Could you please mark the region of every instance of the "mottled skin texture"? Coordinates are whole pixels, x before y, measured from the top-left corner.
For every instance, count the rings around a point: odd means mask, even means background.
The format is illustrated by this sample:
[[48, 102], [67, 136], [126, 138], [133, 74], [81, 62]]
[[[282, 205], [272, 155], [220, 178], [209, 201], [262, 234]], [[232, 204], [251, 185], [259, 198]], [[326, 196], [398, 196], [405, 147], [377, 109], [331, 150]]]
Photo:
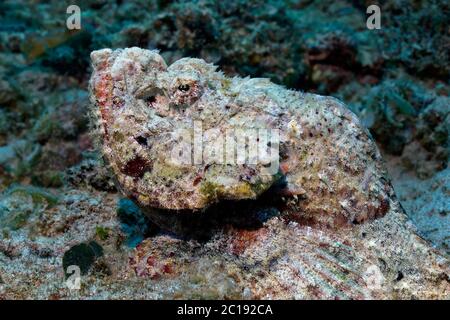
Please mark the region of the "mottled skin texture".
[[[384, 215], [391, 205], [393, 193], [376, 146], [366, 129], [362, 127], [356, 116], [339, 101], [334, 98], [288, 90], [265, 79], [229, 78], [216, 71], [216, 67], [199, 59], [183, 58], [168, 66], [157, 52], [135, 48], [113, 50], [107, 49], [95, 51], [91, 54], [94, 70], [91, 80], [95, 132], [105, 159], [114, 172], [121, 190], [144, 208], [200, 210], [222, 200], [255, 199], [276, 183], [285, 185], [278, 193], [286, 198], [286, 212], [290, 212], [294, 220], [333, 227], [360, 223], [368, 219]], [[279, 166], [274, 174], [266, 174], [264, 164], [248, 165], [226, 165], [222, 163], [180, 164], [173, 162], [170, 155], [175, 144], [186, 131], [193, 135], [193, 121], [201, 121], [203, 132], [213, 128], [223, 133], [228, 129], [278, 129], [280, 133]], [[213, 141], [218, 138], [213, 134], [204, 136], [203, 141]]]

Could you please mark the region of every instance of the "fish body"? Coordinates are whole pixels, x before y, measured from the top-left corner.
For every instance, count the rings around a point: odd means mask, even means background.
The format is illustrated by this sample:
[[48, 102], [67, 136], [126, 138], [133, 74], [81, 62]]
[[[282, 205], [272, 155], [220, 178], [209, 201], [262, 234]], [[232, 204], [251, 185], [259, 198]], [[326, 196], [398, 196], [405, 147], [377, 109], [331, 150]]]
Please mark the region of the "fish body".
[[92, 52], [93, 71], [91, 82], [95, 131], [103, 154], [116, 176], [120, 189], [142, 207], [174, 210], [202, 210], [222, 200], [256, 199], [280, 181], [285, 184], [279, 193], [287, 198], [288, 207], [302, 219], [332, 227], [357, 223], [386, 214], [389, 209], [393, 192], [379, 152], [369, 133], [350, 110], [338, 99], [290, 90], [272, 83], [268, 79], [228, 78], [214, 66], [200, 59], [183, 58], [168, 66], [158, 52], [136, 48], [113, 50], [105, 49]]

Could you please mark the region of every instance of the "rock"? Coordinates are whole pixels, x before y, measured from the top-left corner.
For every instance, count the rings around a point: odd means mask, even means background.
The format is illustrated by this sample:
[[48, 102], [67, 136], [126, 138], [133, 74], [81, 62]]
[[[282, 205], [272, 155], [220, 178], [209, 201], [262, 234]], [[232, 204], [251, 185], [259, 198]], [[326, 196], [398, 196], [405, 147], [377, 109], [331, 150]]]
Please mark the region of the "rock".
[[69, 266], [78, 266], [82, 275], [86, 274], [99, 256], [100, 258], [103, 254], [103, 249], [96, 241], [92, 241], [88, 243], [83, 243], [76, 245], [72, 247], [67, 251], [65, 253], [63, 257], [63, 266], [66, 277], [68, 276], [67, 271]]
[[102, 165], [102, 161], [94, 157], [94, 159], [85, 159], [78, 164], [66, 170], [66, 179], [71, 185], [80, 187], [83, 186], [90, 186], [98, 190], [110, 191], [111, 192], [116, 191], [116, 189], [110, 172]]
[[393, 178], [395, 188], [403, 207], [423, 237], [431, 242], [434, 246], [450, 255], [450, 200], [450, 190], [449, 186], [450, 176], [450, 168], [441, 171], [430, 178], [426, 179], [422, 179], [416, 176], [409, 171], [399, 170], [394, 167], [389, 168]]
[[7, 228], [16, 231], [29, 224], [29, 220], [37, 220], [44, 210], [56, 205], [58, 202], [58, 197], [47, 190], [39, 187], [29, 186], [13, 185], [3, 192], [0, 196], [0, 225], [2, 229]]
[[3, 79], [0, 79], [0, 105], [5, 106], [13, 102], [17, 99], [18, 99], [18, 93], [11, 87], [10, 83]]

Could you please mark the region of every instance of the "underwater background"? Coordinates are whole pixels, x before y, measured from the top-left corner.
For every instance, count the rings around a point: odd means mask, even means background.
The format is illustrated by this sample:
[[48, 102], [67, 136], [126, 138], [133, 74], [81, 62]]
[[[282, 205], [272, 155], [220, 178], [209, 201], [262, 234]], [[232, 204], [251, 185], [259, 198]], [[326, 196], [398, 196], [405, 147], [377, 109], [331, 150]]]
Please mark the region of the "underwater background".
[[[90, 51], [102, 48], [138, 47], [159, 50], [168, 64], [182, 57], [198, 57], [215, 64], [229, 76], [265, 77], [288, 88], [337, 97], [346, 103], [370, 131], [383, 154], [398, 197], [421, 236], [445, 253], [450, 254], [450, 171], [448, 167], [450, 150], [450, 3], [444, 0], [340, 1], [325, 0], [249, 1], [120, 1], [95, 0], [79, 1], [6, 1], [0, 3], [0, 283], [5, 275], [33, 261], [38, 266], [17, 274], [22, 281], [43, 268], [38, 259], [51, 259], [66, 251], [65, 260], [76, 259], [93, 272], [105, 276], [114, 272], [114, 263], [97, 260], [109, 247], [124, 246], [132, 249], [156, 230], [132, 203], [118, 194], [110, 175], [101, 165], [88, 132], [88, 81], [91, 73]], [[0, 298], [15, 298], [45, 295], [45, 290], [29, 294], [30, 279], [10, 286], [8, 291], [0, 291]], [[377, 3], [381, 9], [381, 28], [371, 30], [366, 27], [366, 7]], [[67, 6], [77, 4], [81, 10], [81, 30], [67, 30]], [[72, 228], [85, 231], [88, 237], [68, 239], [64, 232]], [[26, 241], [34, 242], [36, 249], [24, 254], [20, 247]], [[230, 286], [225, 297], [234, 297]], [[215, 292], [211, 297], [224, 297]]]

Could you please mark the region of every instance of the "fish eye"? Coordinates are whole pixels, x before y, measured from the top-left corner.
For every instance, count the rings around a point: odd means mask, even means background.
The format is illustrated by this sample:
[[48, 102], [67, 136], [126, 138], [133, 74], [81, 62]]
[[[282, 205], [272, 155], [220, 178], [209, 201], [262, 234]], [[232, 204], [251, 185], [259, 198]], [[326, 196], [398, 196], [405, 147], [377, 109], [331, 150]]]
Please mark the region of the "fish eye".
[[182, 84], [178, 86], [178, 90], [184, 92], [185, 92], [189, 91], [190, 87], [188, 84]]
[[203, 93], [203, 87], [201, 82], [198, 76], [194, 74], [181, 74], [183, 75], [176, 76], [169, 85], [169, 95], [170, 99], [173, 104], [178, 106], [183, 105], [191, 105], [199, 99]]

